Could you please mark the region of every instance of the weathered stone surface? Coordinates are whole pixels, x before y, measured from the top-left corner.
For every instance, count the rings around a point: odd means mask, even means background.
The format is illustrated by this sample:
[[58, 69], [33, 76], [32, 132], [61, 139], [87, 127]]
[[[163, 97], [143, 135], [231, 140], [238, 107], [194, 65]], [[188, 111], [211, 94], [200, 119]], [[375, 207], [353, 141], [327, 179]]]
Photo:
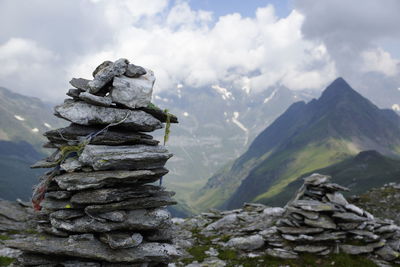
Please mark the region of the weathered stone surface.
[[318, 219], [319, 216], [319, 212], [307, 211], [293, 207], [294, 206], [290, 206], [286, 208], [288, 209], [287, 210], [288, 214], [294, 213], [299, 214], [306, 218], [315, 220]]
[[91, 81], [86, 79], [80, 78], [72, 78], [72, 79], [69, 83], [74, 87], [82, 91], [87, 91], [89, 88], [88, 83]]
[[83, 211], [79, 210], [72, 210], [66, 209], [68, 210], [59, 210], [54, 212], [50, 214], [50, 218], [58, 219], [63, 220], [68, 220], [77, 218], [85, 216], [85, 214]]
[[383, 259], [388, 261], [392, 261], [397, 259], [400, 257], [400, 253], [396, 251], [393, 250], [390, 246], [386, 245], [385, 246], [377, 250], [375, 253], [381, 257]]
[[102, 62], [100, 65], [99, 64], [96, 68], [92, 73], [93, 78], [95, 77], [97, 73], [98, 73], [103, 69], [106, 67], [110, 67], [114, 64], [113, 63], [112, 61], [106, 61]]
[[398, 231], [400, 230], [400, 227], [395, 225], [386, 225], [384, 226], [383, 226], [375, 230], [375, 233], [381, 234], [384, 233], [388, 233]]
[[339, 232], [324, 232], [320, 234], [313, 236], [313, 241], [319, 242], [322, 241], [328, 241], [341, 240], [346, 238], [346, 232], [341, 232], [337, 231]]
[[80, 217], [67, 220], [63, 219], [58, 219], [52, 212], [51, 221], [52, 226], [58, 229], [66, 231], [79, 233], [96, 232], [107, 232], [121, 230], [151, 230], [159, 228], [165, 228], [171, 225], [169, 212], [164, 209], [144, 210], [146, 209], [128, 210], [124, 221], [118, 222], [106, 221], [108, 222], [102, 222], [94, 218], [87, 216]]
[[163, 167], [168, 159], [173, 155], [163, 146], [147, 146], [143, 145], [121, 146], [106, 146], [86, 145], [79, 158], [79, 161], [88, 166], [92, 166], [94, 170], [125, 170], [154, 169]]
[[367, 218], [363, 217], [361, 217], [353, 213], [347, 212], [335, 212], [332, 216], [335, 218], [340, 219], [351, 222], [362, 222], [368, 220]]
[[137, 78], [141, 76], [146, 74], [147, 73], [146, 69], [140, 66], [135, 65], [133, 64], [129, 64], [126, 71], [124, 75], [131, 78]]
[[113, 249], [130, 248], [139, 246], [142, 242], [143, 241], [143, 237], [141, 234], [137, 233], [105, 233], [101, 235], [100, 236], [100, 241], [107, 244]]
[[252, 236], [243, 237], [239, 237], [231, 239], [228, 241], [227, 246], [233, 247], [237, 249], [248, 251], [257, 250], [255, 249], [261, 248], [264, 244], [264, 240], [261, 235], [250, 235]]
[[324, 183], [328, 182], [331, 178], [332, 177], [315, 173], [303, 179], [304, 180], [304, 184], [309, 185], [317, 186]]
[[317, 212], [324, 211], [335, 211], [336, 209], [332, 204], [328, 203], [326, 203], [314, 200], [298, 200], [292, 203], [294, 206], [302, 209], [308, 211], [313, 211]]
[[101, 171], [86, 173], [69, 173], [58, 176], [54, 178], [60, 188], [65, 190], [72, 191], [90, 189], [94, 189], [101, 188], [105, 186], [112, 186], [117, 184], [124, 185], [130, 185], [140, 184], [157, 181], [159, 178], [168, 173], [168, 169], [160, 168], [158, 169], [148, 170], [126, 171]]
[[371, 253], [374, 249], [373, 247], [369, 246], [363, 246], [345, 245], [340, 245], [340, 249], [345, 253], [348, 254], [356, 255], [360, 254]]
[[305, 224], [314, 227], [328, 229], [336, 229], [336, 225], [333, 220], [329, 217], [325, 215], [321, 215], [317, 220], [311, 220], [306, 218], [304, 221]]
[[320, 233], [324, 231], [324, 229], [322, 228], [317, 228], [299, 227], [278, 227], [278, 231], [282, 233], [289, 234], [311, 234]]
[[306, 245], [298, 245], [300, 246], [296, 246], [292, 249], [296, 252], [305, 253], [318, 253], [323, 251], [329, 248], [325, 246]]
[[83, 92], [79, 94], [79, 99], [80, 99], [85, 102], [90, 104], [100, 106], [107, 107], [111, 106], [112, 102], [112, 101], [111, 97], [107, 96], [102, 97], [102, 96], [93, 95], [93, 94], [87, 92]]
[[90, 205], [85, 208], [85, 212], [88, 214], [93, 214], [106, 212], [111, 211], [129, 209], [159, 208], [158, 207], [174, 205], [178, 203], [170, 197], [175, 193], [170, 192], [168, 196], [166, 191], [165, 193], [167, 194], [160, 196], [141, 198], [131, 199], [123, 201], [116, 203], [112, 203], [101, 205]]
[[221, 230], [222, 228], [227, 229], [234, 227], [235, 224], [238, 220], [238, 218], [236, 214], [229, 214], [231, 215], [227, 215], [211, 224], [210, 224], [203, 230], [206, 231], [212, 231]]
[[73, 172], [78, 171], [82, 169], [83, 165], [78, 159], [74, 158], [71, 157], [64, 160], [60, 165], [60, 169], [65, 171], [68, 172]]
[[341, 193], [337, 192], [333, 192], [335, 193], [327, 193], [326, 196], [329, 200], [329, 201], [340, 205], [345, 206], [349, 204], [348, 202]]
[[107, 64], [101, 64], [105, 67], [98, 67], [99, 69], [95, 74], [94, 79], [88, 83], [89, 91], [90, 93], [95, 94], [99, 92], [107, 83], [111, 82], [114, 77], [116, 76], [120, 76], [126, 72], [129, 63], [130, 62], [126, 59], [121, 58], [113, 63], [112, 65], [105, 63]]
[[96, 215], [94, 218], [95, 218], [100, 221], [102, 221], [101, 219], [106, 220], [104, 221], [118, 222], [122, 222], [126, 220], [127, 216], [127, 215], [126, 211], [113, 211], [109, 212], [97, 214]]
[[138, 247], [119, 250], [112, 249], [107, 245], [95, 239], [91, 240], [81, 240], [77, 241], [65, 238], [47, 237], [43, 240], [36, 238], [29, 238], [17, 240], [10, 240], [6, 241], [6, 245], [10, 247], [20, 249], [28, 252], [66, 256], [83, 258], [87, 258], [95, 260], [102, 260], [110, 262], [123, 262], [127, 263], [155, 261], [156, 262], [168, 262], [177, 257], [178, 253], [174, 247], [170, 244], [152, 243], [141, 243]]
[[133, 187], [117, 188], [110, 188], [93, 190], [85, 191], [80, 192], [72, 196], [71, 201], [72, 203], [83, 204], [102, 204], [114, 202], [118, 202], [124, 200], [134, 198], [141, 198], [146, 197], [163, 195], [164, 191], [162, 187], [149, 185], [142, 186]]
[[350, 211], [355, 213], [356, 214], [360, 216], [363, 216], [364, 214], [364, 210], [352, 204], [347, 204], [349, 205], [345, 205], [345, 208]]
[[24, 207], [17, 203], [4, 200], [0, 200], [0, 231], [21, 231], [32, 228], [35, 224], [31, 221], [33, 217], [33, 210], [30, 208]]
[[96, 106], [83, 102], [71, 100], [66, 100], [63, 104], [55, 107], [55, 115], [59, 117], [80, 125], [106, 125], [114, 123], [123, 122], [118, 126], [137, 131], [150, 132], [162, 128], [161, 122], [148, 113], [138, 110], [119, 109], [117, 108]]
[[349, 233], [351, 233], [355, 235], [362, 236], [368, 238], [370, 240], [378, 240], [380, 237], [377, 235], [369, 231], [361, 230], [350, 230]]
[[152, 70], [147, 70], [146, 74], [134, 79], [122, 76], [120, 77], [115, 77], [113, 81], [113, 88], [111, 94], [112, 102], [120, 104], [129, 108], [135, 109], [142, 107], [146, 107], [150, 104], [155, 80], [154, 74]]
[[47, 198], [58, 199], [60, 200], [65, 199], [69, 199], [71, 196], [71, 192], [65, 191], [53, 191], [51, 192], [47, 192], [46, 195]]
[[[130, 145], [137, 144], [156, 145], [159, 143], [156, 139], [155, 141], [152, 136], [142, 133], [137, 133], [121, 129], [117, 130], [111, 129], [106, 130], [108, 131], [104, 131], [91, 138], [90, 144], [95, 145]], [[74, 140], [78, 141], [87, 136], [97, 133], [102, 130], [102, 127], [87, 126], [83, 126], [76, 124], [72, 124], [67, 127], [49, 131], [44, 134], [50, 142], [57, 144], [67, 144], [67, 140]]]
[[275, 249], [268, 248], [266, 251], [267, 254], [271, 256], [280, 258], [285, 259], [296, 259], [298, 258], [298, 254], [294, 252], [288, 250], [277, 248], [273, 248]]
[[79, 99], [79, 96], [82, 91], [82, 90], [74, 88], [70, 89], [69, 89], [67, 93], [66, 94], [66, 95], [71, 97], [76, 100]]

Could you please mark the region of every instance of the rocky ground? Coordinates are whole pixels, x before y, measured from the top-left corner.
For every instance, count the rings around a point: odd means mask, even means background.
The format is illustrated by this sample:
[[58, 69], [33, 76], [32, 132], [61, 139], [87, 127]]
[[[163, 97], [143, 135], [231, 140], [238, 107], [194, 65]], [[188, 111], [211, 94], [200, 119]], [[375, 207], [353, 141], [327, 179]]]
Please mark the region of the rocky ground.
[[[308, 180], [299, 193], [285, 208], [269, 207], [259, 204], [247, 203], [240, 209], [225, 211], [212, 210], [186, 219], [174, 219], [174, 242], [182, 256], [174, 263], [168, 266], [173, 267], [188, 266], [192, 267], [207, 266], [288, 266], [292, 267], [309, 266], [340, 266], [344, 267], [359, 266], [400, 266], [399, 258], [400, 236], [399, 228], [391, 221], [398, 219], [396, 212], [389, 213], [381, 207], [395, 207], [400, 189], [397, 185], [391, 184], [351, 199], [352, 205], [337, 192], [341, 187], [327, 181], [321, 182], [321, 176], [316, 179]], [[1, 201], [0, 206], [0, 239], [11, 239], [25, 235], [37, 235], [30, 221], [32, 210], [24, 206], [24, 203], [14, 203]], [[7, 266], [19, 252], [2, 246], [0, 250], [0, 266]], [[391, 220], [378, 218], [386, 214]], [[322, 193], [317, 192], [318, 187]]]
[[381, 218], [385, 218], [393, 220], [397, 225], [400, 225], [400, 184], [392, 183], [382, 186], [384, 187], [376, 188], [372, 189], [365, 193], [359, 196], [354, 196], [349, 199], [352, 203], [360, 207], [369, 211], [376, 216]]

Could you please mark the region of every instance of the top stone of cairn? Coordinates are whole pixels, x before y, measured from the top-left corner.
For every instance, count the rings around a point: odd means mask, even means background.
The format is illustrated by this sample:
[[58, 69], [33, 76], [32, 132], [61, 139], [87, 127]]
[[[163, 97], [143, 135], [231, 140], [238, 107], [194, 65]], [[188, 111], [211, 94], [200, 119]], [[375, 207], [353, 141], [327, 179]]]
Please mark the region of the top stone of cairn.
[[102, 106], [110, 106], [114, 103], [132, 109], [145, 108], [150, 104], [155, 78], [153, 71], [130, 63], [127, 59], [121, 58], [114, 62], [106, 61], [98, 66], [93, 73], [94, 80], [78, 79], [72, 79], [69, 83], [77, 89], [70, 90], [69, 95], [75, 98], [88, 102], [88, 99], [93, 104], [97, 103]]

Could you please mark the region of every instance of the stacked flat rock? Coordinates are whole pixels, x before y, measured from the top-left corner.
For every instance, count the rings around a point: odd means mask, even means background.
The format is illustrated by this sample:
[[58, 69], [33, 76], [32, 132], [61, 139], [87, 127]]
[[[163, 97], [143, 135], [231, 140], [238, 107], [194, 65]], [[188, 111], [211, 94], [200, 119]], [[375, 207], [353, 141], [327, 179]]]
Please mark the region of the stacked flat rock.
[[153, 183], [162, 178], [169, 171], [163, 167], [172, 154], [150, 135], [145, 133], [162, 128], [165, 122], [177, 123], [177, 118], [155, 107], [150, 103], [155, 79], [152, 71], [129, 63], [127, 59], [120, 59], [114, 62], [107, 61], [98, 66], [93, 74], [94, 80], [72, 79], [70, 83], [74, 88], [69, 90], [67, 94], [70, 98], [61, 105], [55, 107], [55, 115], [70, 122], [70, 126], [44, 133], [49, 141], [44, 147], [55, 148], [56, 152], [48, 158], [35, 164], [33, 167], [53, 168], [54, 176], [46, 188], [46, 193], [36, 217], [40, 233], [31, 237], [7, 242], [8, 247], [19, 249], [24, 252], [17, 260], [16, 266], [165, 266], [179, 255], [171, 242], [171, 217], [165, 206], [177, 204], [171, 197], [175, 194]]
[[398, 262], [400, 254], [400, 228], [391, 221], [378, 219], [366, 211], [348, 202], [345, 198], [339, 191], [348, 191], [348, 189], [336, 184], [330, 182], [330, 177], [318, 174], [314, 174], [304, 179], [304, 183], [293, 200], [288, 203], [284, 214], [277, 224], [280, 235], [290, 246], [292, 251], [298, 253], [316, 253], [322, 255], [340, 251], [349, 254], [367, 254], [374, 255], [375, 258], [390, 262]]

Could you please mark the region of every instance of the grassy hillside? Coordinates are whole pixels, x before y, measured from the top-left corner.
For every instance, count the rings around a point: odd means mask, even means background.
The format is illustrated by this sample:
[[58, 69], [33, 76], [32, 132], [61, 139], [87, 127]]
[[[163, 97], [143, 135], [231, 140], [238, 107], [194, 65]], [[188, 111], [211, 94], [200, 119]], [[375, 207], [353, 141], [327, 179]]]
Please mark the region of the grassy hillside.
[[287, 185], [284, 190], [277, 194], [258, 199], [259, 202], [270, 205], [277, 205], [282, 206], [286, 204], [294, 194], [303, 182], [301, 178], [306, 177], [313, 173], [319, 173], [332, 176], [332, 181], [341, 185], [348, 187], [352, 191], [343, 193], [347, 196], [352, 195], [356, 195], [364, 193], [368, 190], [375, 187], [379, 187], [387, 183], [395, 182], [400, 183], [400, 159], [395, 159], [388, 157], [386, 157], [375, 151], [363, 151], [357, 155], [325, 168], [315, 169], [299, 177], [296, 177], [293, 182]]

